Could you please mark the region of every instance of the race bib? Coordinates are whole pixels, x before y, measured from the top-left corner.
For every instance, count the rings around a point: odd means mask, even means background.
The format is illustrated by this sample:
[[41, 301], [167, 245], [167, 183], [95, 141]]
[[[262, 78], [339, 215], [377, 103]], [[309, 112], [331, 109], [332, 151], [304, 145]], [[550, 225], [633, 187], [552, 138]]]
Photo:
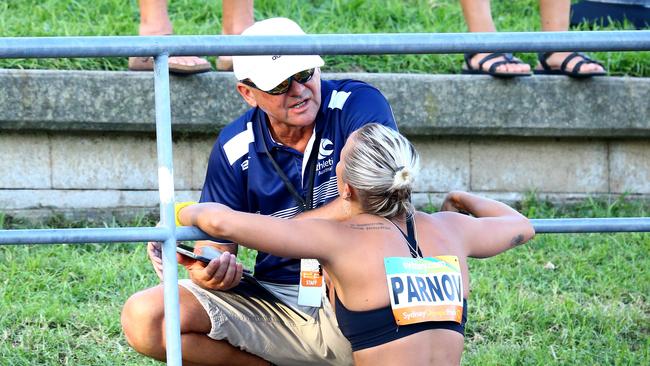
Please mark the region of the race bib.
[[301, 259], [300, 283], [299, 286], [298, 303], [299, 305], [315, 307], [321, 307], [321, 301], [324, 288], [323, 276], [319, 262], [315, 259]]
[[390, 257], [384, 259], [391, 306], [397, 325], [404, 325], [430, 321], [453, 321], [461, 323], [463, 310], [463, 287], [459, 261], [456, 256], [436, 256], [438, 257], [420, 258]]

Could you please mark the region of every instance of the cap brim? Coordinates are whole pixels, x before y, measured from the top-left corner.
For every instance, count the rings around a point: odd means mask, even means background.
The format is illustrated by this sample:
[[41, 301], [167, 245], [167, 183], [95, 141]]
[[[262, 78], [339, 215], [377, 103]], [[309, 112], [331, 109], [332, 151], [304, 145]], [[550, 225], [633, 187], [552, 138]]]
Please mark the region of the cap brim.
[[257, 75], [249, 75], [248, 77], [260, 90], [267, 91], [272, 89], [291, 76], [298, 72], [313, 68], [324, 66], [324, 61], [320, 56], [314, 55], [287, 55], [285, 56], [280, 56], [283, 58], [282, 62], [278, 62], [265, 70]]

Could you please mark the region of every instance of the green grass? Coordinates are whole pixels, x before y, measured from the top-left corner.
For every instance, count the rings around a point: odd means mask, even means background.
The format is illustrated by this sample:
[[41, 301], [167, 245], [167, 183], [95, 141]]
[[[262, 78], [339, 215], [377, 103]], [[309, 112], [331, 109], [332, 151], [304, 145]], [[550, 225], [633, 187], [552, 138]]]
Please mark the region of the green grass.
[[[470, 261], [472, 291], [469, 303], [469, 317], [463, 365], [557, 364], [612, 365], [650, 364], [650, 257], [650, 233], [622, 233], [620, 234], [538, 235], [531, 243], [490, 259]], [[157, 363], [139, 355], [127, 346], [120, 329], [119, 316], [122, 304], [134, 292], [158, 283], [146, 257], [145, 245], [141, 244], [0, 246], [0, 363], [8, 365], [152, 365]], [[571, 206], [556, 206], [530, 196], [518, 208], [531, 217], [568, 217], [649, 216], [650, 202], [620, 199], [615, 201], [587, 200]], [[36, 226], [23, 220], [0, 214], [0, 228], [16, 229]], [[89, 222], [68, 222], [56, 216], [40, 227], [87, 227]], [[142, 217], [126, 223], [111, 222], [98, 226], [137, 225], [153, 225], [152, 217]], [[239, 257], [250, 267], [253, 262], [254, 251], [245, 251]], [[550, 261], [556, 269], [545, 268]]]
[[[255, 19], [282, 16], [293, 18], [309, 33], [360, 33], [465, 32], [466, 28], [458, 0], [310, 0], [265, 0], [256, 2]], [[136, 35], [139, 15], [136, 1], [110, 0], [100, 0], [93, 2], [53, 0], [10, 0], [0, 2], [0, 28], [3, 36], [12, 37], [37, 36], [71, 36]], [[325, 71], [356, 71], [412, 73], [459, 73], [463, 57], [459, 55], [388, 55], [384, 56], [327, 56]], [[169, 13], [177, 34], [192, 35], [211, 35], [221, 33], [221, 2], [207, 2], [199, 0], [175, 0], [170, 2]], [[540, 21], [537, 0], [516, 0], [511, 1], [493, 1], [492, 7], [494, 20], [498, 29], [502, 31], [540, 31]], [[126, 58], [105, 58], [101, 59], [88, 59], [0, 60], [0, 68], [42, 68], [65, 69], [126, 70]], [[613, 75], [650, 76], [650, 52], [624, 52], [598, 53], [592, 55], [602, 61]], [[521, 54], [522, 59], [534, 65], [535, 54]], [[630, 29], [629, 25], [619, 24], [607, 29]]]
[[[145, 243], [30, 245], [0, 246], [0, 356], [0, 365], [158, 365], [159, 363], [139, 355], [128, 346], [122, 335], [119, 318], [122, 305], [130, 295], [139, 290], [159, 284], [147, 258]], [[81, 221], [67, 221], [57, 214], [38, 224], [0, 212], [0, 229], [107, 227], [132, 226], [154, 226], [156, 221], [152, 216], [137, 217], [129, 222], [112, 221], [104, 223]], [[251, 269], [254, 262], [255, 252], [243, 247], [238, 257]], [[179, 267], [179, 277], [188, 278], [185, 268]]]

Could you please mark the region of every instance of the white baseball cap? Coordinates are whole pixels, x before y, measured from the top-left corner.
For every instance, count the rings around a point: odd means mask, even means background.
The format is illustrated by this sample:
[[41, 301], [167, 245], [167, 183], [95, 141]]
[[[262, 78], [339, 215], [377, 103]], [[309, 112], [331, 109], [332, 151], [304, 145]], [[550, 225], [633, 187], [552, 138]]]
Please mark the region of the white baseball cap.
[[[233, 70], [235, 75], [238, 80], [250, 79], [260, 90], [267, 91], [275, 87], [288, 78], [298, 72], [309, 69], [324, 66], [324, 61], [319, 55], [257, 55], [255, 56], [233, 56]], [[257, 22], [242, 32], [242, 35], [305, 35], [305, 32], [293, 21], [287, 18], [278, 17], [264, 20]]]

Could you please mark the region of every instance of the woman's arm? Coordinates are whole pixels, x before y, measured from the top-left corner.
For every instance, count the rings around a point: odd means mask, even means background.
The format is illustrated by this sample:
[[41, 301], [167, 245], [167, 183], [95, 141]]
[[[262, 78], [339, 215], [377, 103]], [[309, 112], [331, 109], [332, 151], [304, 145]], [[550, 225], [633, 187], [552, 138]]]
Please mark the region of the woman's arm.
[[534, 229], [527, 218], [509, 206], [500, 202], [461, 191], [452, 191], [446, 197], [442, 206], [441, 211], [468, 213], [474, 217], [459, 214], [449, 215], [447, 219], [453, 221], [452, 227], [457, 230], [463, 239], [468, 257], [487, 257], [492, 256], [524, 243], [532, 238], [535, 234]]
[[339, 238], [340, 225], [332, 221], [320, 219], [289, 220], [262, 215], [239, 212], [217, 203], [201, 203], [181, 209], [178, 214], [179, 221], [184, 225], [192, 225], [198, 227], [211, 236], [229, 240], [251, 248], [279, 256], [297, 258], [313, 258], [327, 260], [336, 252], [335, 247], [340, 246], [341, 241], [334, 238], [335, 234]]

